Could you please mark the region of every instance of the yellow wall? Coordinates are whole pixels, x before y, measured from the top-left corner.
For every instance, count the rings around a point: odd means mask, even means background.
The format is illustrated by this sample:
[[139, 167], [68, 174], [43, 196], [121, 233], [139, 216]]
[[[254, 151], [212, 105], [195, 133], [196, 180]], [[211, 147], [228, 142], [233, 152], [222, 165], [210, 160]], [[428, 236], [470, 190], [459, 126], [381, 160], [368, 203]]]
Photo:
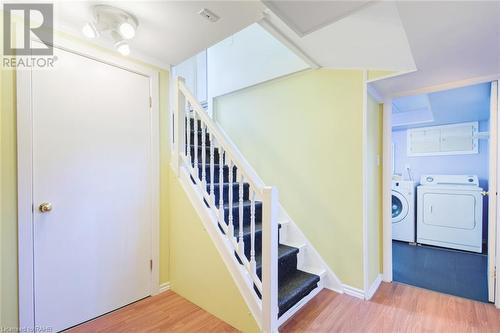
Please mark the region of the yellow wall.
[[382, 262], [381, 258], [382, 252], [382, 109], [382, 105], [378, 104], [371, 96], [368, 96], [367, 111], [367, 214], [367, 230], [368, 264], [368, 289], [382, 271]]
[[367, 74], [367, 78], [368, 80], [381, 79], [387, 76], [388, 76], [398, 73], [394, 71], [375, 70], [369, 70]]
[[170, 270], [169, 258], [170, 254], [169, 211], [170, 213], [169, 184], [170, 156], [171, 149], [170, 144], [169, 107], [168, 95], [169, 87], [169, 72], [162, 70], [160, 72], [160, 93], [159, 97], [160, 109], [159, 121], [160, 131], [160, 268], [160, 283], [164, 283], [169, 282], [170, 278], [169, 274]]
[[258, 327], [244, 300], [241, 296], [231, 276], [197, 214], [193, 209], [189, 200], [176, 176], [171, 171], [170, 176], [170, 205], [171, 209], [170, 222], [170, 231], [172, 236], [170, 240], [170, 263], [171, 267], [170, 274], [172, 290], [233, 326], [244, 332], [259, 332]]
[[7, 326], [17, 326], [17, 190], [16, 176], [17, 174], [16, 139], [15, 88], [14, 84], [15, 80], [15, 72], [9, 71], [2, 71], [1, 79], [2, 79], [1, 107], [0, 114], [1, 122], [0, 137], [1, 145], [0, 149], [1, 171], [0, 179], [1, 195], [0, 225], [1, 267], [1, 282], [0, 291], [1, 315], [2, 325]]
[[[3, 282], [2, 275], [2, 243], [3, 245], [2, 236], [2, 224], [1, 220], [2, 214], [1, 215], [2, 209], [2, 187], [1, 183], [3, 166], [2, 168], [2, 153], [1, 155], [2, 147], [2, 129], [1, 131], [2, 125], [2, 112], [3, 108], [2, 105], [3, 101], [2, 96], [2, 86], [3, 86], [2, 82], [3, 72], [0, 67], [0, 300], [3, 298], [2, 289], [2, 280]], [[2, 302], [0, 301], [0, 327], [3, 323], [2, 316]], [[0, 61], [2, 61], [2, 57], [0, 54]], [[2, 22], [0, 18], [0, 25]]]
[[321, 69], [298, 73], [281, 79], [275, 80], [231, 94], [217, 98], [215, 102], [216, 119], [221, 125], [264, 181], [268, 184], [278, 186], [281, 204], [344, 284], [363, 289], [362, 170], [363, 72], [356, 70], [331, 70]]

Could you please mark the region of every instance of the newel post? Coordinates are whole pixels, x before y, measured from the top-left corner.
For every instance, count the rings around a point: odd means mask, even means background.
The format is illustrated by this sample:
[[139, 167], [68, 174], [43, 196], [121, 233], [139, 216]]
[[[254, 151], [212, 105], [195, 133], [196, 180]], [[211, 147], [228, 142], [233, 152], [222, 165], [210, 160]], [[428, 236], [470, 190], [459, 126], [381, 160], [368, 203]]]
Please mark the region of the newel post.
[[177, 77], [175, 82], [174, 111], [174, 138], [174, 148], [173, 163], [174, 169], [178, 177], [182, 161], [181, 154], [183, 153], [185, 144], [185, 97], [180, 88], [181, 85], [184, 85], [185, 80], [181, 77]]
[[278, 192], [276, 188], [272, 187], [264, 187], [262, 196], [263, 208], [262, 216], [263, 220], [262, 249], [262, 315], [263, 323], [262, 328], [265, 333], [273, 333], [278, 332], [278, 226], [277, 222], [278, 206]]

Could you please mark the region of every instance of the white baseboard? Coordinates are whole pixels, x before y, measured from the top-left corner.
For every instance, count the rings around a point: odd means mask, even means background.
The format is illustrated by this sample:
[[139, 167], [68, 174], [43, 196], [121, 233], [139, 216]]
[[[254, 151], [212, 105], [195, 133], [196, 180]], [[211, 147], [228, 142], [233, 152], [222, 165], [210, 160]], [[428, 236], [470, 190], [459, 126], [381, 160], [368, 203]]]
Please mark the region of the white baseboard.
[[345, 294], [361, 299], [365, 300], [365, 294], [363, 290], [358, 288], [353, 287], [345, 284], [343, 284], [343, 290]]
[[374, 281], [367, 291], [365, 295], [365, 299], [367, 300], [371, 299], [378, 289], [382, 281], [382, 276], [383, 275], [379, 274]]
[[161, 284], [160, 283], [159, 289], [159, 293], [160, 293], [170, 290], [170, 282], [166, 282]]

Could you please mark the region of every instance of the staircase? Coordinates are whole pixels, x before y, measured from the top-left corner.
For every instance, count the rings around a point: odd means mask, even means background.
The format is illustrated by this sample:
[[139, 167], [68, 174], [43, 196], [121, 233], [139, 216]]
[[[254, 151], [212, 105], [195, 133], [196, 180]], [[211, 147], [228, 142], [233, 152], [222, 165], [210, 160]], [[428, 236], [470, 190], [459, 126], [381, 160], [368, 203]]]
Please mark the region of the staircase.
[[339, 289], [340, 283], [279, 205], [277, 190], [264, 184], [219, 126], [210, 118], [186, 87], [183, 80], [179, 78], [176, 84], [176, 104], [174, 116], [174, 167], [182, 181], [184, 188], [188, 192], [213, 240], [261, 329], [266, 332], [277, 332], [280, 325], [289, 318], [321, 290], [327, 284], [333, 289]]

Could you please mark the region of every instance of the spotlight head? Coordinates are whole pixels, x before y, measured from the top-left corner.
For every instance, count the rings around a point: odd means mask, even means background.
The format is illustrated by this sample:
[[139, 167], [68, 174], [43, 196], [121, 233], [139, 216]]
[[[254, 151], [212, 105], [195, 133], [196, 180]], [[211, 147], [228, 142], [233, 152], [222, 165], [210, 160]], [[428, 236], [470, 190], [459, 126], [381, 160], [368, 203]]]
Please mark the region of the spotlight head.
[[127, 21], [125, 21], [119, 25], [119, 32], [121, 36], [125, 39], [131, 39], [135, 36], [136, 28], [133, 24]]
[[129, 43], [123, 40], [121, 40], [115, 43], [115, 47], [120, 54], [124, 56], [128, 56], [130, 53], [130, 48]]
[[91, 39], [97, 38], [99, 36], [99, 32], [94, 23], [90, 22], [88, 22], [83, 26], [82, 31], [83, 35], [88, 38]]

